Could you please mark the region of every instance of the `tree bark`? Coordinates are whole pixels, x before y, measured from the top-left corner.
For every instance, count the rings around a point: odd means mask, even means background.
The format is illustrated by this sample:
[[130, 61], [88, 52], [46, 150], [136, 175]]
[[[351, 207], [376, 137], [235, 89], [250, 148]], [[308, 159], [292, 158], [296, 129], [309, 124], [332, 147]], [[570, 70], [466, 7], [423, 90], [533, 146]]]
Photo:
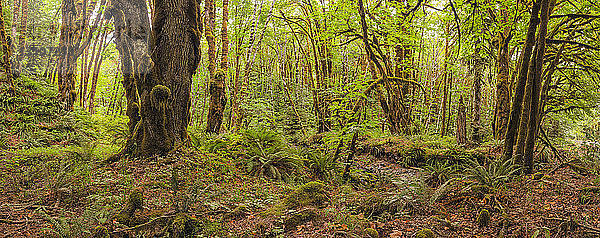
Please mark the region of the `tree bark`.
[[535, 40], [535, 36], [539, 19], [538, 12], [539, 14], [539, 0], [533, 3], [531, 15], [527, 32], [526, 39], [521, 55], [519, 72], [515, 89], [513, 96], [510, 116], [505, 137], [503, 149], [503, 159], [512, 159], [513, 151], [516, 136], [521, 117], [521, 111], [523, 103], [523, 100], [531, 54]]
[[528, 130], [524, 155], [524, 165], [526, 173], [532, 173], [533, 169], [533, 162], [535, 143], [538, 127], [538, 112], [540, 95], [541, 79], [543, 69], [546, 41], [547, 30], [550, 8], [550, 0], [542, 0], [540, 18], [541, 16], [541, 22], [539, 28], [539, 33], [536, 45], [537, 49], [535, 71], [534, 77], [532, 81], [533, 85], [532, 97], [530, 109], [530, 114], [528, 124]]
[[114, 21], [115, 29], [115, 43], [121, 59], [121, 69], [123, 76], [123, 83], [127, 104], [126, 114], [129, 118], [128, 127], [131, 134], [133, 134], [135, 127], [140, 120], [139, 110], [138, 85], [142, 83], [147, 76], [153, 63], [149, 53], [150, 21], [148, 15], [147, 5], [145, 0], [112, 0], [112, 7], [108, 10]]
[[22, 7], [21, 5], [22, 12], [20, 22], [19, 44], [19, 49], [16, 61], [15, 60], [16, 64], [15, 66], [17, 71], [17, 75], [20, 75], [22, 72], [22, 66], [21, 61], [22, 61], [24, 57], [26, 41], [27, 23], [28, 13], [29, 7], [28, 0], [22, 0]]
[[[225, 90], [225, 83], [226, 71], [220, 69], [215, 72], [216, 68], [215, 35], [214, 37], [215, 25], [215, 5], [214, 0], [207, 0], [205, 3], [205, 10], [207, 13], [206, 37], [208, 44], [208, 67], [210, 82], [209, 90], [210, 94], [209, 108], [207, 122], [206, 133], [219, 133], [221, 128], [223, 117], [224, 108], [226, 103]], [[223, 37], [223, 53], [221, 56], [221, 67], [227, 64], [228, 40], [227, 39], [227, 22], [223, 20], [223, 31], [221, 35]], [[224, 18], [228, 11], [224, 9]]]
[[4, 71], [6, 75], [6, 81], [10, 86], [11, 90], [14, 90], [14, 83], [13, 76], [11, 70], [11, 65], [10, 58], [11, 54], [10, 43], [8, 42], [6, 34], [4, 17], [3, 12], [3, 2], [0, 1], [0, 43], [2, 47], [3, 58], [3, 62], [2, 63]]
[[142, 133], [132, 138], [139, 138], [136, 150], [137, 155], [146, 156], [169, 153], [176, 143], [183, 143], [187, 138], [187, 127], [190, 120], [190, 98], [192, 77], [195, 72], [199, 62], [200, 34], [198, 28], [196, 0], [155, 0], [155, 18], [152, 24], [152, 32], [150, 46], [152, 50], [151, 58], [154, 63], [149, 76], [137, 83], [140, 94], [140, 112], [141, 118], [139, 128], [135, 133]]
[[483, 73], [483, 60], [479, 53], [480, 47], [479, 44], [475, 50], [473, 61], [473, 102], [472, 114], [473, 118], [472, 125], [472, 141], [475, 143], [480, 143], [482, 138], [481, 131], [481, 107], [482, 97], [481, 93]]
[[[499, 39], [497, 61], [497, 69], [496, 102], [494, 113], [494, 119], [495, 117], [493, 132], [496, 140], [504, 139], [509, 119], [510, 107], [510, 93], [509, 84], [510, 86], [509, 78], [510, 74], [509, 65], [510, 60], [509, 51], [509, 43], [512, 38], [510, 31], [510, 27], [506, 27], [503, 32], [499, 32]], [[504, 22], [501, 24], [509, 24]]]
[[457, 122], [456, 131], [456, 137], [458, 144], [463, 145], [467, 144], [467, 140], [466, 121], [466, 107], [464, 104], [462, 94], [459, 98], [458, 115], [457, 113], [456, 124]]

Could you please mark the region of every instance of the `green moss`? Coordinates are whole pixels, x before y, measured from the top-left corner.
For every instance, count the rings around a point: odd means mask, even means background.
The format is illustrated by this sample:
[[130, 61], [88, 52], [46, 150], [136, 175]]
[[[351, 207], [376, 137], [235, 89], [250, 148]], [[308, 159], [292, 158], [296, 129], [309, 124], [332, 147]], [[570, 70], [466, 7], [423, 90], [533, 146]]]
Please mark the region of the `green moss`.
[[378, 231], [372, 228], [367, 228], [364, 230], [365, 236], [367, 238], [379, 238], [379, 234]]
[[325, 184], [318, 182], [310, 182], [301, 186], [284, 199], [284, 200], [267, 211], [267, 215], [272, 215], [279, 216], [283, 215], [283, 212], [287, 210], [308, 207], [324, 208], [331, 202], [325, 190]]
[[317, 210], [313, 208], [307, 208], [309, 209], [304, 209], [299, 211], [290, 213], [284, 220], [284, 225], [286, 230], [291, 230], [297, 227], [297, 226], [312, 220], [317, 217]]
[[147, 219], [140, 217], [135, 217], [135, 211], [143, 208], [143, 190], [140, 188], [136, 188], [130, 192], [129, 196], [127, 200], [126, 204], [121, 211], [117, 214], [116, 219], [119, 223], [129, 226], [134, 226], [142, 223]]
[[110, 238], [110, 234], [107, 228], [103, 226], [98, 226], [93, 229], [93, 235], [90, 237], [95, 238]]
[[181, 238], [192, 237], [197, 234], [200, 230], [200, 222], [194, 218], [191, 217], [183, 213], [178, 213], [175, 217], [171, 223], [169, 229], [170, 237], [177, 238]]
[[477, 218], [477, 224], [481, 227], [485, 227], [489, 225], [490, 221], [491, 218], [490, 213], [487, 209], [482, 209], [479, 213], [478, 217]]
[[230, 218], [236, 218], [246, 216], [249, 212], [249, 210], [247, 206], [243, 205], [240, 205], [236, 207], [228, 214], [229, 219]]
[[536, 172], [536, 173], [532, 175], [532, 180], [539, 180], [543, 178], [544, 177], [544, 173], [540, 172]]
[[434, 238], [436, 237], [434, 233], [431, 229], [423, 229], [419, 231], [418, 231], [415, 236], [417, 238]]
[[362, 199], [355, 201], [355, 207], [357, 207], [358, 211], [362, 213], [367, 217], [378, 216], [385, 213], [394, 214], [403, 209], [404, 205], [403, 201], [399, 199], [386, 199], [386, 197], [379, 194], [373, 194], [366, 198], [367, 199]]

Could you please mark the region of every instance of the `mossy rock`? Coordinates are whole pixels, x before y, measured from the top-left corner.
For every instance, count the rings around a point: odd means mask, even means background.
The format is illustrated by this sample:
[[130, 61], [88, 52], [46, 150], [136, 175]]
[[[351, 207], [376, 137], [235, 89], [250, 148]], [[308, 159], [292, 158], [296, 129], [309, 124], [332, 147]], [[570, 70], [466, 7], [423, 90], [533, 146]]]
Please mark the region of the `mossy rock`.
[[174, 238], [183, 238], [192, 237], [199, 233], [201, 227], [201, 223], [197, 219], [193, 218], [188, 215], [183, 213], [178, 213], [174, 218], [170, 224], [168, 228], [169, 232], [169, 237]]
[[365, 238], [379, 238], [379, 234], [377, 230], [372, 228], [367, 228], [364, 230]]
[[479, 226], [480, 227], [487, 227], [490, 223], [491, 217], [490, 212], [486, 209], [482, 209], [479, 213], [477, 219], [477, 223]]
[[313, 208], [308, 208], [298, 211], [294, 211], [289, 214], [285, 217], [284, 222], [285, 229], [289, 231], [290, 230], [295, 229], [297, 226], [305, 223], [316, 218], [318, 216], [317, 209]]
[[235, 207], [231, 212], [226, 215], [229, 218], [237, 218], [246, 216], [249, 212], [249, 208], [247, 206], [243, 205], [238, 205], [240, 206]]
[[366, 198], [366, 199], [354, 201], [359, 204], [356, 205], [358, 212], [364, 213], [366, 217], [378, 216], [384, 213], [395, 214], [403, 209], [406, 205], [403, 200], [399, 199], [387, 199], [383, 196], [379, 194], [373, 194]]
[[110, 234], [107, 228], [103, 226], [98, 226], [94, 228], [93, 231], [91, 238], [110, 238]]
[[139, 217], [135, 216], [135, 212], [143, 208], [143, 190], [140, 188], [136, 188], [130, 192], [129, 196], [127, 200], [126, 204], [120, 212], [116, 216], [116, 221], [127, 226], [133, 226], [144, 223], [148, 219], [145, 217]]
[[330, 204], [330, 200], [325, 190], [325, 184], [318, 182], [310, 182], [301, 186], [284, 199], [284, 200], [267, 211], [267, 214], [278, 216], [282, 215], [284, 211], [289, 210], [296, 210], [300, 208], [308, 207], [323, 208]]
[[544, 173], [540, 172], [536, 172], [536, 173], [532, 175], [532, 180], [539, 180], [543, 178], [544, 177]]
[[415, 235], [416, 238], [435, 238], [436, 236], [434, 232], [430, 229], [420, 229]]

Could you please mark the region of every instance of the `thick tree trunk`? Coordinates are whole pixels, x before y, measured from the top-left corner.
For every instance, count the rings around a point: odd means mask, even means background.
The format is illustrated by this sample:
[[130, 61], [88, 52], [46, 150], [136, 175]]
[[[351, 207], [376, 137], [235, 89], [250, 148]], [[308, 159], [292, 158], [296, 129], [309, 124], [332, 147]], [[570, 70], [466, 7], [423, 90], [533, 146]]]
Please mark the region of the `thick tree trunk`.
[[503, 155], [503, 159], [511, 159], [513, 154], [513, 150], [521, 117], [521, 111], [523, 103], [523, 100], [531, 54], [535, 40], [535, 36], [539, 19], [538, 12], [539, 14], [539, 0], [534, 2], [530, 19], [525, 43], [521, 55], [519, 71], [515, 91], [513, 95], [511, 111], [504, 142]]
[[123, 83], [127, 104], [126, 114], [129, 118], [128, 127], [132, 135], [136, 126], [140, 119], [139, 112], [138, 85], [143, 82], [149, 72], [152, 62], [149, 53], [150, 21], [148, 15], [147, 5], [145, 0], [112, 0], [112, 6], [109, 11], [114, 21], [115, 29], [115, 43], [121, 59], [121, 70], [123, 74]]
[[176, 143], [183, 143], [187, 138], [187, 128], [190, 118], [190, 99], [192, 76], [195, 72], [200, 59], [199, 50], [200, 43], [197, 16], [196, 0], [155, 0], [155, 18], [153, 22], [150, 48], [154, 49], [151, 56], [154, 65], [149, 76], [137, 83], [141, 101], [140, 110], [141, 119], [139, 129], [135, 132], [142, 136], [133, 136], [139, 139], [136, 154], [143, 156], [148, 156], [156, 154], [164, 154], [170, 151]]

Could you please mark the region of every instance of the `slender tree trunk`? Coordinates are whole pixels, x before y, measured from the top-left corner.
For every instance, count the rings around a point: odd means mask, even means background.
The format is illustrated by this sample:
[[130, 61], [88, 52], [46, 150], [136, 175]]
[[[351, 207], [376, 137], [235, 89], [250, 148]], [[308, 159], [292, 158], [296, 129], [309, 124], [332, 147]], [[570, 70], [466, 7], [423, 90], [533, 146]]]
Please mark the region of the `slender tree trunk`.
[[9, 38], [7, 38], [9, 44], [12, 52], [16, 49], [17, 39], [17, 22], [19, 22], [20, 9], [21, 1], [19, 0], [14, 0], [13, 2], [12, 11], [11, 32], [11, 34]]
[[16, 63], [15, 67], [18, 75], [22, 74], [22, 65], [21, 61], [23, 60], [24, 56], [26, 43], [27, 23], [28, 13], [29, 7], [28, 0], [22, 0], [22, 7], [21, 5], [22, 10], [20, 26], [19, 39], [19, 51], [17, 56]]
[[524, 92], [526, 87], [527, 77], [531, 54], [535, 40], [535, 36], [539, 19], [539, 0], [538, 0], [533, 3], [532, 11], [527, 32], [525, 44], [524, 44], [520, 60], [521, 64], [519, 68], [519, 72], [515, 89], [513, 96], [510, 116], [505, 137], [503, 149], [503, 159], [511, 159], [513, 154], [513, 150], [517, 133], [521, 118], [521, 111], [523, 103]]
[[6, 34], [4, 17], [3, 12], [3, 3], [4, 2], [0, 1], [0, 43], [2, 47], [3, 59], [2, 57], [3, 63], [2, 61], [4, 67], [3, 69], [6, 75], [6, 81], [10, 86], [11, 89], [14, 90], [14, 83], [13, 76], [11, 70], [11, 65], [10, 58], [11, 54], [10, 43], [8, 42]]
[[[448, 90], [449, 92], [448, 86], [449, 76], [448, 72], [449, 50], [449, 42], [448, 37], [446, 37], [444, 51], [444, 57], [443, 80], [443, 99], [441, 108], [442, 112], [441, 119], [440, 136], [444, 137], [446, 134], [447, 123], [446, 116], [448, 104]], [[446, 33], [449, 34], [449, 24], [447, 24], [446, 27]]]
[[526, 173], [532, 173], [533, 169], [534, 152], [536, 136], [538, 128], [538, 119], [537, 121], [540, 95], [541, 79], [543, 68], [545, 51], [547, 30], [550, 8], [550, 0], [542, 0], [540, 16], [541, 20], [538, 37], [536, 45], [537, 48], [535, 73], [532, 81], [533, 87], [531, 104], [530, 109], [530, 114], [528, 124], [528, 130], [524, 155], [524, 165]]
[[107, 37], [108, 29], [105, 28], [102, 34], [101, 40], [100, 43], [96, 57], [93, 61], [94, 65], [94, 69], [90, 88], [88, 109], [91, 114], [94, 114], [95, 110], [95, 97], [98, 78], [103, 58], [102, 57], [102, 53], [105, 48], [106, 48], [105, 42]]
[[[496, 97], [496, 104], [494, 114], [495, 121], [493, 130], [495, 139], [499, 140], [504, 138], [506, 131], [509, 118], [510, 108], [510, 99], [509, 78], [510, 74], [509, 65], [510, 60], [509, 57], [509, 43], [512, 37], [510, 34], [510, 27], [507, 27], [503, 32], [499, 33], [499, 43], [497, 59], [497, 74]], [[508, 24], [507, 22], [503, 22], [504, 24]]]
[[459, 102], [457, 118], [456, 123], [457, 123], [456, 136], [458, 144], [462, 145], [467, 144], [467, 140], [466, 121], [466, 107], [464, 104], [462, 94], [459, 98]]
[[482, 138], [481, 131], [481, 105], [482, 97], [481, 92], [483, 73], [483, 60], [479, 54], [480, 47], [478, 43], [475, 51], [473, 61], [473, 99], [472, 114], [473, 118], [472, 125], [472, 141], [475, 143], [480, 143]]
[[[215, 72], [216, 65], [215, 38], [214, 34], [215, 28], [215, 7], [214, 0], [207, 0], [205, 3], [205, 10], [207, 14], [206, 38], [208, 43], [208, 66], [210, 81], [209, 91], [210, 93], [210, 99], [207, 123], [206, 132], [211, 133], [219, 133], [221, 128], [223, 117], [224, 108], [226, 103], [225, 90], [225, 81], [227, 74], [222, 68]], [[221, 57], [221, 67], [226, 67], [227, 63], [228, 44], [227, 33], [227, 21], [224, 20], [223, 23], [221, 36], [222, 36], [223, 49]], [[229, 11], [224, 9], [223, 13], [225, 18]]]

